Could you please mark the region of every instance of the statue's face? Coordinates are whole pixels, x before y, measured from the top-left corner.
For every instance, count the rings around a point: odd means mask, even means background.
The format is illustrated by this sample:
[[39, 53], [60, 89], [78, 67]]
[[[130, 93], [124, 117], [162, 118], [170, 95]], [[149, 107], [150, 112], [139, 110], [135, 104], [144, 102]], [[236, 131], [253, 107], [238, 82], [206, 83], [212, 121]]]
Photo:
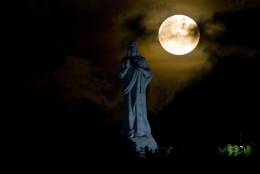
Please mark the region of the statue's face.
[[129, 43], [128, 50], [128, 55], [130, 56], [134, 56], [139, 55], [137, 43], [131, 43], [130, 45]]
[[138, 53], [138, 50], [136, 46], [135, 45], [131, 45], [133, 46], [130, 46], [130, 51], [133, 53]]

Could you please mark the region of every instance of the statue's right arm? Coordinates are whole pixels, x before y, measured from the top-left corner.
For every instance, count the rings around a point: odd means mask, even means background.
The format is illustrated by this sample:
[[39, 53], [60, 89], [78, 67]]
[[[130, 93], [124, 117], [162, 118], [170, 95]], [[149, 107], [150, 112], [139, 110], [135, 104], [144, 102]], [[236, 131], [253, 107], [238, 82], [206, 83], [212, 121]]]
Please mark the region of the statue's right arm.
[[128, 59], [124, 61], [121, 63], [119, 78], [122, 78], [120, 79], [124, 78], [128, 71], [130, 67], [130, 60]]

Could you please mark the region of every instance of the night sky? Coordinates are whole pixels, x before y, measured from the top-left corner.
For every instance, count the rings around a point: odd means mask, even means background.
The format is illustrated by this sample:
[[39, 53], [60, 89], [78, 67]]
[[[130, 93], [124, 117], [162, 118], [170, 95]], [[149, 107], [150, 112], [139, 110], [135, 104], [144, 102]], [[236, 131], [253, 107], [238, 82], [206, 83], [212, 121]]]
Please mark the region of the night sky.
[[[20, 149], [24, 148], [37, 152], [35, 156], [40, 156], [49, 153], [56, 158], [76, 155], [78, 157], [89, 156], [94, 151], [97, 156], [105, 156], [109, 159], [112, 154], [128, 153], [121, 143], [117, 138], [122, 116], [122, 105], [123, 99], [118, 78], [119, 63], [126, 53], [127, 43], [131, 40], [137, 40], [140, 46], [140, 52], [147, 60], [154, 73], [154, 77], [149, 87], [148, 94], [148, 118], [151, 124], [153, 134], [159, 145], [168, 145], [176, 147], [179, 156], [195, 156], [199, 154], [205, 159], [214, 157], [214, 148], [225, 143], [238, 141], [241, 130], [246, 140], [258, 144], [259, 130], [259, 89], [260, 54], [259, 50], [260, 28], [258, 24], [260, 13], [260, 2], [256, 0], [155, 0], [41, 0], [20, 0], [17, 7], [12, 9], [12, 22], [14, 26], [12, 37], [12, 62], [9, 69], [12, 93], [11, 103], [11, 110], [19, 113], [17, 132], [20, 138], [17, 142], [23, 144]], [[158, 39], [158, 29], [163, 20], [174, 14], [183, 14], [191, 17], [198, 23], [201, 37], [198, 47], [192, 52], [183, 56], [177, 56], [167, 53], [160, 45]]]

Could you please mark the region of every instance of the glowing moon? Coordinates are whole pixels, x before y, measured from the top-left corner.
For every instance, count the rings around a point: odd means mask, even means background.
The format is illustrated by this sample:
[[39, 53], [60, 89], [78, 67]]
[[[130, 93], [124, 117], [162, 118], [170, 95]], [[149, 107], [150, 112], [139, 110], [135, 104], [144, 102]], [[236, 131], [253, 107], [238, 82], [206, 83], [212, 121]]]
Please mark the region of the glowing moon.
[[161, 25], [159, 31], [159, 40], [162, 47], [168, 52], [175, 55], [183, 55], [188, 53], [195, 49], [195, 48], [199, 42], [200, 36], [200, 34], [198, 26], [194, 20], [187, 16], [181, 15], [175, 15], [166, 19]]

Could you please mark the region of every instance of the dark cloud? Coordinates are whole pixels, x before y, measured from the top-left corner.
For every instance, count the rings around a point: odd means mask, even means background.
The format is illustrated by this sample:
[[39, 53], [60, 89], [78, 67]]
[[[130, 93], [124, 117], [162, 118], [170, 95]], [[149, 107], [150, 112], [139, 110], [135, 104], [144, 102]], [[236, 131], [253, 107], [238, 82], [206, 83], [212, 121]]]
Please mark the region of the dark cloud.
[[124, 42], [130, 40], [136, 39], [137, 40], [146, 40], [146, 39], [150, 40], [154, 39], [154, 36], [158, 29], [162, 21], [162, 19], [164, 19], [169, 16], [174, 12], [174, 5], [172, 2], [169, 6], [169, 2], [163, 1], [164, 2], [148, 3], [144, 1], [139, 3], [144, 4], [144, 5], [137, 6], [135, 5], [116, 16], [114, 18], [114, 22], [116, 26], [116, 30], [119, 34], [119, 38]]
[[134, 18], [126, 19], [127, 20], [122, 23], [122, 29], [129, 33], [129, 36], [126, 37], [129, 37], [124, 39], [128, 40], [136, 40], [140, 38], [144, 38], [143, 37], [148, 34], [146, 33], [148, 32], [146, 26], [144, 24], [145, 16], [141, 14], [137, 14], [139, 15], [132, 17]]
[[223, 13], [216, 13], [214, 17], [214, 20], [218, 22], [224, 23], [227, 31], [225, 34], [218, 38], [218, 42], [221, 44], [225, 44], [226, 45], [231, 44], [235, 44], [239, 46], [245, 46], [245, 45], [250, 47], [253, 46], [259, 46], [260, 33], [259, 35], [260, 28], [257, 22], [260, 14], [259, 10], [260, 8], [255, 8], [253, 9], [242, 9], [238, 11], [234, 11]]
[[189, 32], [188, 33], [189, 37], [193, 39], [197, 39], [200, 35], [200, 33], [197, 27], [198, 26], [193, 25], [189, 25], [188, 30]]
[[259, 54], [259, 43], [260, 35], [259, 30], [260, 30], [259, 26], [256, 21], [258, 20], [259, 12], [259, 8], [246, 8], [242, 9], [231, 10], [224, 12], [218, 12], [214, 15], [212, 19], [206, 22], [203, 26], [203, 38], [205, 42], [206, 50], [210, 55], [210, 61], [215, 62], [226, 57], [242, 57], [246, 59], [250, 59], [255, 56]]
[[88, 60], [76, 57], [71, 56], [67, 60], [65, 64], [55, 70], [54, 74], [54, 78], [61, 93], [65, 101], [71, 105], [78, 102], [83, 98], [87, 99], [91, 101], [102, 109], [106, 114], [108, 119], [112, 118], [115, 120], [119, 119], [121, 112], [122, 100], [122, 96], [120, 92], [119, 85], [117, 81], [109, 78], [100, 67], [94, 66], [92, 62]]

